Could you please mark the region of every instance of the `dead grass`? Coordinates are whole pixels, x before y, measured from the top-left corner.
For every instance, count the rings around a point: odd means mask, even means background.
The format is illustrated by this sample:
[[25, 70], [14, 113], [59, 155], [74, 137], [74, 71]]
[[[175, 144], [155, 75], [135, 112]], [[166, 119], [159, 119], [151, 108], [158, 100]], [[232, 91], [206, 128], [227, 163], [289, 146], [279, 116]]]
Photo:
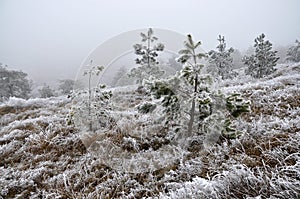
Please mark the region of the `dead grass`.
[[[175, 161], [153, 170], [136, 173], [131, 173], [115, 169], [90, 151], [97, 141], [107, 140], [129, 154], [136, 154], [147, 151], [155, 152], [170, 144], [166, 136], [168, 132], [164, 127], [140, 118], [134, 114], [123, 113], [118, 116], [124, 119], [116, 122], [117, 126], [109, 131], [78, 136], [79, 131], [72, 126], [67, 126], [64, 119], [67, 111], [68, 104], [59, 103], [46, 111], [42, 108], [31, 106], [20, 108], [5, 106], [0, 107], [0, 115], [2, 119], [9, 116], [12, 120], [6, 119], [1, 130], [0, 145], [1, 158], [0, 163], [0, 197], [7, 198], [61, 198], [127, 198], [157, 197], [161, 194], [166, 195], [183, 187], [183, 183], [191, 182], [196, 176], [217, 184], [214, 188], [220, 198], [241, 198], [262, 196], [260, 198], [300, 198], [299, 194], [300, 128], [296, 123], [298, 116], [296, 111], [299, 107], [300, 100], [299, 89], [292, 81], [284, 80], [273, 86], [263, 84], [254, 86], [251, 90], [242, 90], [244, 97], [252, 102], [252, 112], [242, 116], [239, 127], [246, 131], [240, 138], [230, 141], [225, 139], [217, 145], [205, 150], [198, 150], [185, 153]], [[129, 108], [133, 109], [138, 104], [147, 98], [137, 98], [132, 101], [123, 100], [122, 95], [115, 99], [118, 104], [120, 112]], [[24, 122], [20, 124], [11, 125], [16, 119]], [[295, 67], [291, 70], [299, 72], [299, 67]], [[195, 187], [200, 191], [204, 191], [204, 187]], [[129, 92], [124, 94], [128, 97], [133, 93]], [[135, 147], [130, 140], [135, 140]], [[278, 77], [283, 76], [284, 70]], [[281, 93], [280, 97], [276, 92]]]

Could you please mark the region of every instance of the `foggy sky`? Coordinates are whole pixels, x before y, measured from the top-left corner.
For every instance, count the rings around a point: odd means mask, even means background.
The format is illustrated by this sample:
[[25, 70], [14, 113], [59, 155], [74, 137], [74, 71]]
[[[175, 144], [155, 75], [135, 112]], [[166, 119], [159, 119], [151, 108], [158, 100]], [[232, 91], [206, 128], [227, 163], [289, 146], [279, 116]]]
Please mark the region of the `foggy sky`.
[[292, 45], [296, 39], [300, 39], [300, 0], [294, 0], [177, 0], [153, 0], [149, 1], [141, 0], [38, 0], [0, 0], [0, 62], [14, 69], [20, 69], [29, 74], [32, 80], [45, 82], [68, 78], [74, 79], [77, 71], [81, 64], [91, 51], [103, 42], [121, 33], [132, 30], [151, 27], [172, 30], [184, 34], [191, 33], [195, 39], [202, 41], [204, 50], [214, 49], [217, 44], [217, 36], [220, 34], [224, 35], [228, 46], [240, 49], [246, 49], [253, 44], [253, 39], [263, 32], [274, 45]]

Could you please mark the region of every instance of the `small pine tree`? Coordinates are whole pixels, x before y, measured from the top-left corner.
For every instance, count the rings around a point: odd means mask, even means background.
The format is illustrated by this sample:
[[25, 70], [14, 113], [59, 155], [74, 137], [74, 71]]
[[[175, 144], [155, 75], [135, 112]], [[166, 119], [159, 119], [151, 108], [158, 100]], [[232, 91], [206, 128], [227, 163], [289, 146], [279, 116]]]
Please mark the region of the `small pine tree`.
[[217, 51], [213, 50], [212, 50], [208, 52], [209, 58], [209, 60], [208, 60], [211, 65], [210, 67], [216, 68], [217, 72], [217, 75], [222, 77], [222, 79], [225, 79], [232, 78], [237, 75], [237, 73], [233, 71], [233, 59], [231, 54], [235, 51], [234, 50], [233, 48], [226, 49], [226, 43], [224, 37], [224, 36], [219, 35], [218, 42], [219, 40], [219, 44], [217, 47]]
[[[163, 108], [164, 117], [163, 120], [166, 127], [171, 128], [171, 132], [175, 132], [177, 134], [170, 136], [180, 140], [188, 140], [191, 138], [199, 136], [211, 143], [210, 139], [217, 141], [220, 135], [229, 138], [234, 138], [237, 134], [236, 130], [231, 125], [231, 121], [242, 113], [245, 112], [249, 112], [250, 103], [245, 101], [238, 95], [229, 95], [226, 97], [221, 91], [214, 89], [212, 80], [208, 74], [202, 74], [203, 65], [199, 64], [199, 60], [207, 55], [197, 51], [202, 42], [194, 42], [190, 34], [184, 44], [186, 48], [179, 52], [180, 56], [177, 60], [184, 64], [182, 70], [172, 77], [165, 79], [149, 81], [145, 82], [153, 96], [158, 99], [162, 98], [161, 104]], [[194, 142], [190, 142], [188, 145], [192, 144]]]
[[103, 66], [92, 66], [93, 62], [91, 59], [89, 69], [85, 70], [83, 75], [88, 75], [88, 88], [81, 90], [76, 90], [76, 92], [73, 92], [71, 96], [73, 104], [72, 108], [69, 113], [67, 117], [67, 122], [69, 125], [74, 124], [77, 128], [81, 128], [83, 130], [91, 132], [95, 132], [98, 130], [109, 129], [113, 128], [114, 121], [109, 112], [111, 108], [110, 100], [112, 96], [112, 91], [105, 91], [106, 85], [100, 84], [95, 87], [91, 87], [91, 80], [93, 75], [98, 76], [104, 68]]
[[135, 54], [139, 56], [140, 56], [140, 58], [136, 58], [135, 63], [141, 66], [131, 69], [129, 76], [137, 78], [137, 83], [142, 84], [143, 79], [144, 79], [150, 76], [156, 77], [160, 77], [164, 72], [158, 67], [159, 62], [157, 61], [158, 53], [164, 50], [164, 45], [161, 43], [157, 43], [156, 45], [152, 46], [154, 42], [158, 40], [158, 38], [153, 35], [154, 33], [153, 31], [150, 27], [147, 32], [147, 34], [143, 33], [140, 33], [140, 34], [142, 38], [142, 43], [140, 44], [136, 44], [133, 46]]
[[171, 129], [175, 129], [175, 131], [178, 131], [178, 127], [179, 129], [181, 125], [180, 119], [181, 111], [183, 104], [181, 104], [181, 97], [178, 91], [180, 87], [181, 81], [177, 74], [175, 76], [167, 78], [169, 79], [152, 80], [154, 81], [145, 82], [151, 94], [157, 99], [164, 98], [161, 102], [162, 107], [164, 108], [163, 111], [164, 115], [162, 120], [164, 125], [169, 128]]
[[185, 65], [181, 72], [182, 77], [184, 78], [194, 87], [192, 95], [192, 101], [191, 108], [189, 114], [190, 117], [188, 127], [188, 135], [192, 135], [192, 130], [195, 118], [196, 100], [199, 85], [200, 81], [199, 76], [204, 65], [198, 63], [198, 61], [207, 56], [205, 54], [200, 52], [196, 52], [196, 49], [201, 45], [201, 41], [195, 42], [194, 42], [191, 35], [189, 35], [191, 34], [187, 35], [187, 39], [184, 44], [185, 48], [179, 51], [180, 57], [176, 60], [179, 62]]
[[287, 53], [287, 57], [286, 60], [289, 61], [296, 62], [300, 62], [300, 42], [297, 40], [295, 41], [296, 45], [291, 47], [290, 47]]
[[254, 40], [255, 42], [254, 46], [255, 50], [255, 54], [250, 56], [245, 56], [243, 59], [244, 64], [248, 66], [248, 67], [245, 72], [248, 75], [250, 75], [255, 78], [261, 78], [275, 72], [274, 65], [275, 67], [278, 60], [280, 58], [276, 56], [277, 51], [272, 51], [272, 44], [269, 40], [265, 41], [265, 36], [266, 35], [262, 34], [259, 36]]
[[98, 76], [100, 73], [104, 68], [103, 66], [92, 66], [93, 60], [91, 60], [90, 63], [90, 69], [86, 70], [83, 75], [88, 75], [88, 100], [87, 102], [89, 123], [89, 130], [91, 131], [93, 129], [92, 125], [92, 118], [91, 120], [92, 114], [92, 94], [91, 79], [93, 75], [94, 75]]

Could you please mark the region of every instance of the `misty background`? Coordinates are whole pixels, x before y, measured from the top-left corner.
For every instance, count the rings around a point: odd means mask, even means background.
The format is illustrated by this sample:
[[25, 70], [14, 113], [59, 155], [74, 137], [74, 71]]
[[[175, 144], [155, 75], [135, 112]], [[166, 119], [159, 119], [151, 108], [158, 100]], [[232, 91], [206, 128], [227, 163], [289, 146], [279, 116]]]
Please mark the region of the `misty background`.
[[300, 39], [300, 0], [226, 0], [196, 0], [176, 1], [166, 0], [162, 1], [154, 0], [150, 1], [132, 0], [124, 1], [112, 0], [108, 1], [98, 0], [0, 0], [0, 63], [8, 65], [9, 69], [21, 70], [29, 74], [29, 78], [37, 82], [53, 82], [62, 79], [75, 79], [76, 74], [82, 63], [95, 48], [107, 40], [126, 31], [151, 27], [171, 30], [185, 35], [191, 33], [196, 40], [202, 40], [202, 48], [207, 51], [214, 49], [217, 45], [217, 36], [221, 33], [227, 41], [227, 46], [236, 48], [245, 52], [254, 42], [255, 37], [262, 33], [277, 47], [293, 45], [296, 39]]

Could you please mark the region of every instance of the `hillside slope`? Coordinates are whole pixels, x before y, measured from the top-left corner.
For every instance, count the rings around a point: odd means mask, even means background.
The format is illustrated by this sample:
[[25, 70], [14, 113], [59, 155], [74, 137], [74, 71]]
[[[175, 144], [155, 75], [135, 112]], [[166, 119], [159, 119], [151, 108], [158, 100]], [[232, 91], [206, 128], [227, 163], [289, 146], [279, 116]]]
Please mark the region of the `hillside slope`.
[[[122, 92], [116, 90], [114, 99], [116, 106], [115, 117], [120, 119], [116, 123], [120, 128], [120, 132], [109, 132], [104, 135], [93, 137], [84, 136], [74, 126], [66, 124], [66, 117], [71, 106], [70, 100], [64, 97], [26, 100], [12, 98], [7, 102], [0, 105], [0, 198], [138, 198], [147, 197], [170, 198], [244, 198], [249, 197], [274, 198], [300, 198], [300, 64], [280, 65], [275, 73], [261, 80], [257, 80], [246, 77], [222, 83], [222, 90], [228, 93], [236, 91], [241, 92], [244, 97], [251, 101], [251, 113], [243, 115], [236, 123], [238, 129], [245, 133], [235, 140], [227, 140], [200, 152], [189, 153], [181, 151], [170, 144], [163, 134], [163, 126], [145, 126], [148, 116], [138, 115], [135, 111], [135, 105], [147, 100], [140, 95], [130, 91]], [[144, 162], [147, 166], [156, 165], [147, 170], [121, 169], [111, 162], [107, 162], [104, 158], [112, 154], [97, 154], [92, 148], [94, 143], [99, 144], [100, 138], [112, 140], [116, 144], [122, 142], [123, 149], [127, 151], [126, 155], [135, 155], [129, 158]], [[140, 133], [147, 128], [151, 134], [141, 138], [131, 133], [132, 129], [137, 129]]]

